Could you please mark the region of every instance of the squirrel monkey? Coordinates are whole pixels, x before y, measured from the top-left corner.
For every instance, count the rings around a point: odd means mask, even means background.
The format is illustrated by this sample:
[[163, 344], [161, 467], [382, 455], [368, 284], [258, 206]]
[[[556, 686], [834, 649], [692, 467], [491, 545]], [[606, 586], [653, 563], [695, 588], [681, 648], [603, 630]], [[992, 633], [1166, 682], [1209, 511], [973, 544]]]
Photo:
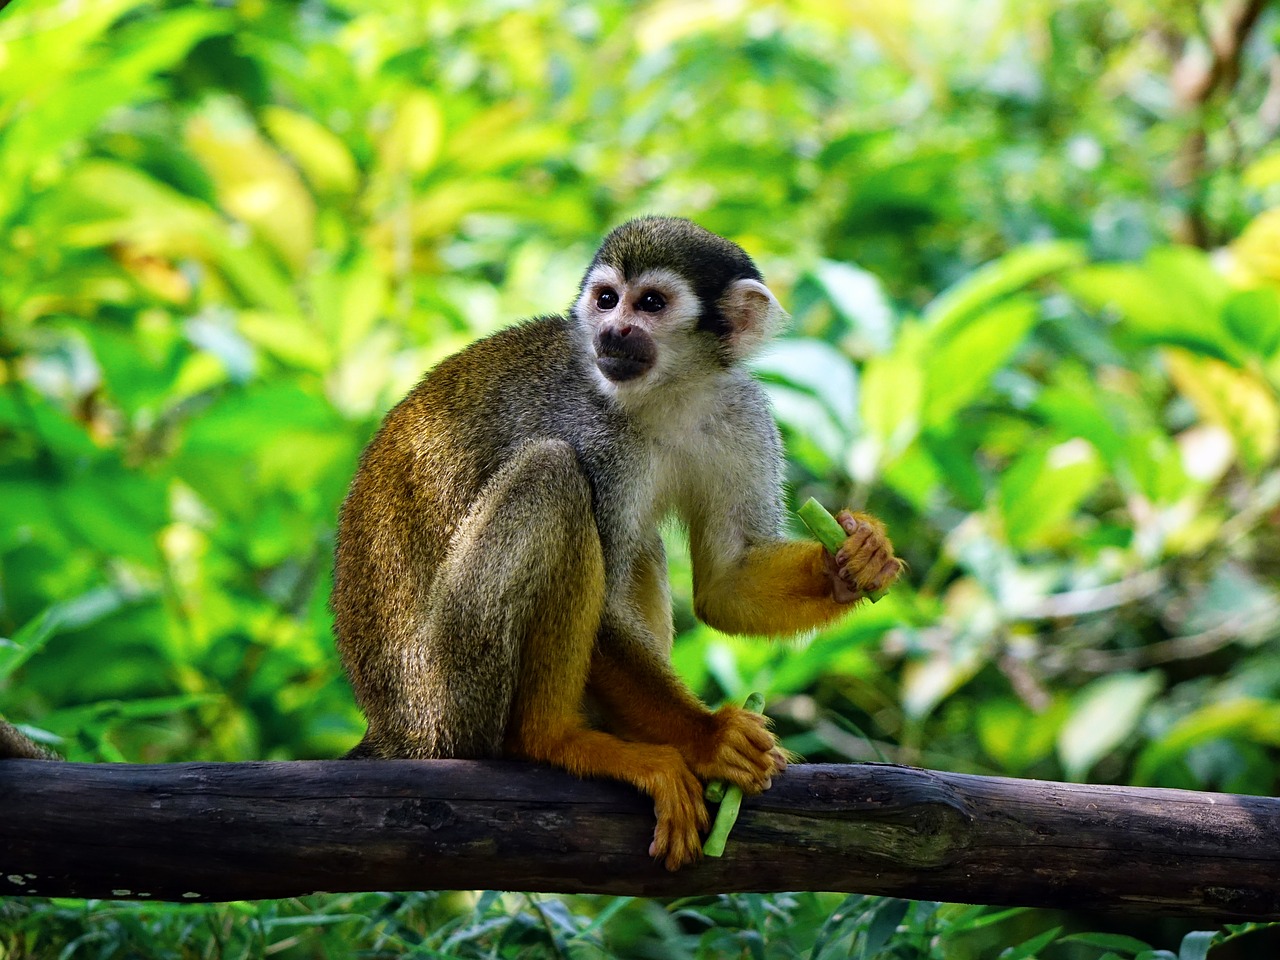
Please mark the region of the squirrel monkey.
[[689, 531], [696, 615], [723, 632], [788, 636], [825, 624], [898, 577], [901, 567], [881, 524], [867, 515], [840, 513], [848, 539], [834, 558], [819, 543], [782, 538], [782, 448], [765, 396], [742, 364], [786, 316], [743, 249], [683, 219], [651, 217], [628, 221], [608, 235], [592, 260], [568, 315], [533, 319], [491, 335], [438, 364], [390, 413], [365, 451], [340, 514], [333, 598], [337, 644], [369, 729], [351, 757], [414, 758], [515, 757], [557, 765], [579, 776], [622, 779], [654, 798], [657, 825], [649, 853], [673, 870], [701, 856], [699, 832], [709, 826], [701, 780], [722, 779], [756, 795], [786, 766], [763, 718], [733, 705], [710, 711], [680, 682], [670, 663], [673, 626], [660, 521], [673, 515]]

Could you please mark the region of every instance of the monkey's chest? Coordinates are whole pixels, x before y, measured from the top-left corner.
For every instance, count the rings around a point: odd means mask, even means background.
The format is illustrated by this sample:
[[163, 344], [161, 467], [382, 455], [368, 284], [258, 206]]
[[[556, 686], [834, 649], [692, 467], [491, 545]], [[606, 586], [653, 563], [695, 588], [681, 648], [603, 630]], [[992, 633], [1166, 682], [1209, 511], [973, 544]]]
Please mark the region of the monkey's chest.
[[652, 526], [673, 517], [686, 522], [711, 493], [716, 473], [716, 464], [723, 461], [723, 451], [699, 432], [676, 439], [658, 438], [649, 443], [647, 468], [638, 479], [637, 504], [643, 506], [641, 523]]

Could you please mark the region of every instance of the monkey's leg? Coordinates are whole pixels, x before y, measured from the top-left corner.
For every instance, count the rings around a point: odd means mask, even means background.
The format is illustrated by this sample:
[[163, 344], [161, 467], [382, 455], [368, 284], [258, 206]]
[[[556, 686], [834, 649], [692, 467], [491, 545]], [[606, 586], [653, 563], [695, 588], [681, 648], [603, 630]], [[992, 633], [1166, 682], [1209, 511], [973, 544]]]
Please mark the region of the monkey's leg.
[[670, 665], [672, 626], [667, 566], [660, 538], [655, 530], [650, 543], [636, 555], [627, 587], [628, 614], [639, 613], [641, 618], [615, 622], [607, 613], [591, 662], [588, 690], [611, 730], [629, 739], [674, 746], [697, 775], [705, 780], [724, 779], [741, 787], [747, 794], [759, 793], [786, 762], [761, 716], [731, 705], [713, 713], [683, 684]]
[[763, 716], [730, 704], [712, 712], [687, 689], [666, 660], [657, 658], [642, 640], [612, 637], [605, 631], [592, 659], [589, 688], [610, 722], [625, 735], [651, 743], [675, 746], [694, 773], [703, 780], [726, 780], [752, 796], [767, 788], [773, 776], [785, 769], [787, 762]]
[[[582, 714], [587, 674], [600, 623], [605, 581], [603, 556], [591, 504], [591, 492], [571, 447], [557, 440], [528, 445], [485, 487], [484, 502], [473, 511], [432, 591], [432, 607], [449, 613], [432, 621], [440, 632], [437, 645], [450, 635], [487, 638], [495, 654], [514, 647], [514, 688], [509, 711], [504, 710], [503, 753], [557, 765], [581, 777], [608, 777], [628, 782], [653, 797], [658, 821], [651, 852], [673, 869], [700, 856], [699, 830], [709, 825], [700, 783], [672, 746], [628, 742], [588, 727]], [[470, 642], [471, 660], [487, 654]], [[481, 723], [487, 718], [467, 717], [466, 722]]]

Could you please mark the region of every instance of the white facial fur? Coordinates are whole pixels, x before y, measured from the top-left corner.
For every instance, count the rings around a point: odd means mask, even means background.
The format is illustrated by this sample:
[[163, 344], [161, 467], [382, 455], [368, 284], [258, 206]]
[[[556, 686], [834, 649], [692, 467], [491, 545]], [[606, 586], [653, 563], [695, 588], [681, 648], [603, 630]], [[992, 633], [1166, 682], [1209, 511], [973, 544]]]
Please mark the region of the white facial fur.
[[[599, 327], [631, 325], [647, 332], [657, 344], [657, 359], [652, 369], [636, 379], [617, 384], [596, 371], [600, 384], [610, 393], [619, 396], [641, 394], [658, 385], [670, 385], [681, 379], [696, 381], [699, 377], [690, 375], [703, 370], [713, 371], [717, 365], [707, 356], [705, 340], [692, 336], [704, 307], [687, 281], [672, 269], [654, 268], [628, 281], [616, 267], [600, 263], [589, 272], [574, 310], [588, 342]], [[717, 303], [732, 329], [728, 342], [733, 359], [740, 360], [752, 353], [784, 325], [787, 315], [769, 289], [760, 281], [744, 278], [731, 283]], [[637, 305], [648, 292], [657, 292], [665, 301], [665, 307], [653, 313], [637, 309]], [[600, 295], [611, 290], [618, 296], [616, 305], [606, 310], [599, 306]]]
[[[656, 363], [650, 371], [633, 381], [617, 384], [598, 374], [600, 380], [610, 392], [629, 392], [645, 389], [677, 376], [700, 362], [694, 354], [696, 343], [691, 336], [702, 310], [701, 303], [688, 283], [675, 272], [664, 269], [649, 270], [629, 281], [613, 266], [601, 263], [588, 274], [575, 312], [589, 341], [598, 328], [607, 325], [615, 327], [630, 325], [643, 330], [652, 336], [658, 347]], [[636, 308], [638, 302], [651, 291], [659, 294], [666, 304], [660, 311], [648, 312]], [[607, 310], [598, 306], [600, 295], [610, 289], [618, 296], [617, 305]]]

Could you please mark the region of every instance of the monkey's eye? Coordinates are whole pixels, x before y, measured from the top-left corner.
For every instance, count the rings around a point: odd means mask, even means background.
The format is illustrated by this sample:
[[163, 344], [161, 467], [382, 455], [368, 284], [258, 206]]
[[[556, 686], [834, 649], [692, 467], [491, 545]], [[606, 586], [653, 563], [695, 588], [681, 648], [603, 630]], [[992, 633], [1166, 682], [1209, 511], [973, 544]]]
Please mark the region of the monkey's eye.
[[645, 312], [653, 313], [662, 310], [666, 305], [666, 300], [661, 294], [656, 291], [646, 291], [639, 299], [636, 303], [636, 309]]
[[598, 309], [605, 311], [613, 309], [619, 302], [618, 294], [612, 289], [606, 288], [599, 293], [597, 298], [596, 305]]

